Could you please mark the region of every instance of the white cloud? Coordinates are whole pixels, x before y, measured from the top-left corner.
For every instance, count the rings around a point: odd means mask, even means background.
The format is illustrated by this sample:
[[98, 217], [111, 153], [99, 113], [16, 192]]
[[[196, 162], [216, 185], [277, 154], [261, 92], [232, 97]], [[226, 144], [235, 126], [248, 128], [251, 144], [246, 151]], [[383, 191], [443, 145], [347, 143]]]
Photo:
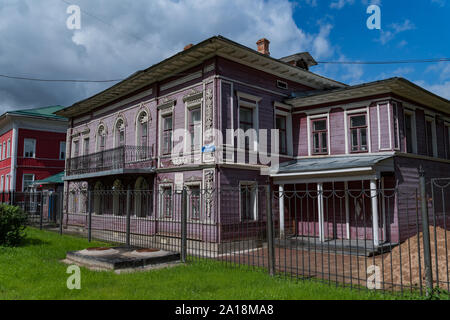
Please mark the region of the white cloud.
[[406, 19], [401, 23], [394, 23], [388, 26], [388, 30], [381, 29], [380, 32], [380, 37], [375, 41], [377, 41], [384, 45], [395, 38], [397, 35], [405, 31], [412, 30], [416, 28], [415, 26], [410, 20]]
[[417, 80], [419, 81], [414, 81], [414, 83], [438, 95], [447, 99], [450, 99], [450, 81], [446, 81], [442, 83], [432, 84], [426, 83], [428, 82], [421, 80]]
[[[48, 0], [3, 1], [0, 5], [0, 70], [5, 74], [46, 78], [93, 79], [114, 79], [126, 77], [139, 69], [145, 68], [181, 50], [189, 43], [197, 43], [214, 35], [220, 34], [252, 48], [256, 48], [256, 41], [264, 36], [271, 41], [271, 56], [280, 57], [303, 51], [310, 51], [316, 59], [330, 56], [334, 50], [328, 38], [333, 26], [323, 23], [318, 25], [316, 31], [306, 32], [297, 25], [293, 18], [294, 4], [288, 0], [257, 0], [253, 1], [225, 0], [208, 1], [198, 0], [145, 0], [121, 1], [99, 0], [95, 1], [81, 0], [76, 1], [82, 10], [81, 30], [74, 31], [66, 29], [66, 5], [62, 1]], [[0, 114], [7, 107], [17, 108], [56, 104], [68, 105], [85, 98], [112, 84], [61, 84], [29, 82], [0, 79]], [[315, 0], [304, 0], [310, 5], [317, 4]], [[93, 18], [92, 13], [108, 24]]]
[[437, 4], [438, 6], [443, 7], [446, 5], [446, 0], [431, 0], [431, 3]]
[[334, 2], [333, 1], [330, 5], [330, 8], [335, 9], [342, 9], [345, 5], [349, 4], [350, 5], [354, 4], [354, 0], [338, 0]]

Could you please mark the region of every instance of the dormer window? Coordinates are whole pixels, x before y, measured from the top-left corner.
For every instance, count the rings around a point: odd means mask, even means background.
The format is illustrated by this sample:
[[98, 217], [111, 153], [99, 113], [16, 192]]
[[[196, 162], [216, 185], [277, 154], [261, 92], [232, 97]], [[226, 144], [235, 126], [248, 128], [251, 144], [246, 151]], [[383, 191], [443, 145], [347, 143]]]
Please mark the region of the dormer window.
[[286, 89], [284, 90], [288, 89], [288, 85], [287, 82], [279, 80], [277, 80], [277, 87], [281, 89]]

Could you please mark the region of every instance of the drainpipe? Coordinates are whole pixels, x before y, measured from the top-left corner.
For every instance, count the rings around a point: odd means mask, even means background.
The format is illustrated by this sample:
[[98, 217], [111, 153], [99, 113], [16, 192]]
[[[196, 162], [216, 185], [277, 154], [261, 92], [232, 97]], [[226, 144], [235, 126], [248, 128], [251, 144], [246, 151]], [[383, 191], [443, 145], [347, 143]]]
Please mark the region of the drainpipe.
[[9, 182], [8, 190], [12, 190], [15, 191], [16, 189], [16, 183], [17, 165], [18, 143], [18, 129], [17, 125], [14, 121], [14, 119], [12, 119], [13, 125], [12, 141], [11, 152], [11, 170]]

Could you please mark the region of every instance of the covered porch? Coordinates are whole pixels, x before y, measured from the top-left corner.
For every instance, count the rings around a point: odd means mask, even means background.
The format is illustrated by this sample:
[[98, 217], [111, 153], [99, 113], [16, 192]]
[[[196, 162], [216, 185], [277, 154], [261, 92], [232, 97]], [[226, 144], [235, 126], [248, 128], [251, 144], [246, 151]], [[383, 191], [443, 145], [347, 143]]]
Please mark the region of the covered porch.
[[281, 164], [278, 168], [273, 168], [271, 175], [274, 186], [275, 201], [274, 205], [279, 214], [276, 225], [281, 245], [283, 241], [297, 241], [298, 246], [317, 246], [322, 249], [324, 245], [346, 252], [360, 249], [374, 254], [383, 248], [397, 242], [398, 232], [398, 227], [395, 208], [396, 196], [393, 159], [392, 155], [378, 156], [346, 156], [313, 158], [303, 159]]

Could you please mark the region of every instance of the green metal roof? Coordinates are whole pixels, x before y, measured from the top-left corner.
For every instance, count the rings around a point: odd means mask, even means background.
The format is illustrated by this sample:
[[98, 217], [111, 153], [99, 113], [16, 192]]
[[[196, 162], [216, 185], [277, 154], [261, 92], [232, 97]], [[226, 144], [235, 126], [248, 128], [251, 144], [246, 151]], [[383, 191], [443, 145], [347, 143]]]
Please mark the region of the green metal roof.
[[24, 116], [41, 117], [50, 119], [61, 120], [67, 120], [67, 118], [53, 114], [56, 112], [64, 108], [63, 106], [57, 105], [55, 106], [40, 107], [38, 108], [27, 109], [12, 111], [8, 111], [7, 114], [10, 114]]
[[311, 158], [295, 160], [293, 161], [280, 164], [279, 169], [272, 173], [278, 174], [291, 173], [302, 173], [312, 171], [335, 170], [366, 167], [373, 166], [383, 161], [393, 157], [392, 155], [372, 155], [370, 156], [349, 156], [333, 157]]
[[33, 182], [34, 185], [43, 184], [63, 184], [63, 178], [65, 174], [65, 171], [64, 171], [54, 175], [42, 180], [38, 180]]

